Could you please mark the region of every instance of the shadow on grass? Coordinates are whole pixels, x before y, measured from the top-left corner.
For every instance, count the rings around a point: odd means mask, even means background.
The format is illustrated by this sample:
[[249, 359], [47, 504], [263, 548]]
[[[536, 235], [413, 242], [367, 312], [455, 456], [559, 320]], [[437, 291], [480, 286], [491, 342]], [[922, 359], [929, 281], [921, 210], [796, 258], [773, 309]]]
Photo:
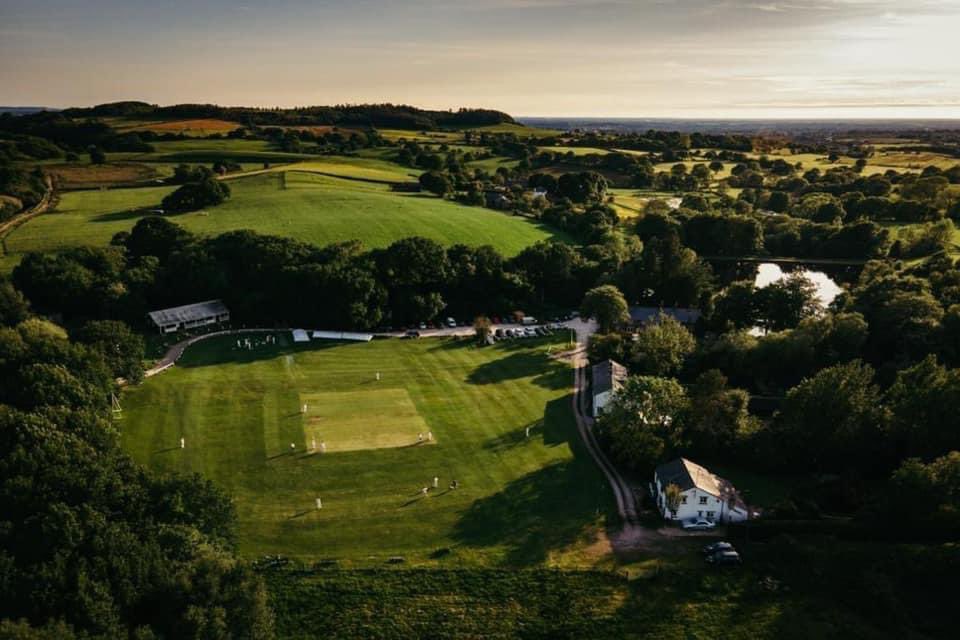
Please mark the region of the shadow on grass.
[[[178, 367], [194, 367], [213, 366], [228, 363], [237, 363], [244, 364], [273, 359], [278, 357], [333, 348], [348, 343], [336, 342], [313, 342], [301, 345], [262, 345], [251, 350], [236, 347], [238, 336], [234, 335], [227, 335], [213, 337], [189, 346], [177, 363]], [[245, 334], [245, 336], [262, 335], [260, 334]]]
[[508, 354], [502, 358], [480, 365], [467, 376], [467, 383], [478, 385], [493, 384], [521, 378], [531, 378], [534, 384], [550, 389], [562, 389], [572, 385], [572, 371], [566, 364], [550, 359], [544, 352], [537, 350], [523, 350]]
[[[508, 550], [506, 560], [509, 564], [523, 566], [536, 565], [546, 560], [552, 551], [566, 548], [580, 541], [595, 522], [598, 512], [610, 514], [611, 493], [580, 442], [571, 412], [571, 399], [569, 395], [546, 404], [544, 419], [537, 430], [531, 430], [531, 441], [535, 436], [552, 445], [568, 443], [574, 454], [573, 459], [557, 462], [512, 481], [501, 492], [475, 501], [455, 526], [454, 536], [461, 545], [476, 547], [506, 546]], [[526, 439], [522, 429], [493, 440], [484, 445], [491, 448], [521, 446]]]
[[172, 446], [174, 447], [169, 447], [167, 448], [154, 451], [153, 454], [156, 455], [167, 453], [179, 450], [181, 448], [177, 446]]
[[512, 565], [527, 566], [540, 564], [547, 559], [551, 551], [569, 547], [581, 539], [595, 518], [598, 504], [594, 482], [582, 483], [582, 467], [576, 460], [555, 463], [511, 482], [500, 492], [474, 502], [454, 528], [454, 536], [461, 545], [476, 547], [507, 546], [506, 562]]
[[95, 216], [90, 219], [91, 222], [112, 222], [137, 219], [149, 215], [149, 211], [145, 209], [135, 209], [133, 210], [128, 210], [106, 213]]
[[510, 431], [488, 440], [483, 444], [484, 448], [496, 452], [503, 452], [517, 447], [540, 442], [548, 447], [568, 443], [568, 422], [571, 418], [570, 414], [571, 394], [562, 398], [549, 402], [545, 406], [543, 419], [533, 421], [523, 427]]

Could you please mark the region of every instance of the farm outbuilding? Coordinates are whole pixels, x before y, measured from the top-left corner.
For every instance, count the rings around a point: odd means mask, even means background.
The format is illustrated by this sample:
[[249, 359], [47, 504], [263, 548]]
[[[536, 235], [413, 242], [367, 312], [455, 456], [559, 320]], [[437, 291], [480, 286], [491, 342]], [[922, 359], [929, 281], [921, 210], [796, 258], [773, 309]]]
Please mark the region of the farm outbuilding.
[[229, 321], [230, 317], [229, 310], [221, 300], [209, 300], [207, 301], [149, 312], [148, 316], [151, 321], [158, 329], [163, 334]]
[[626, 367], [612, 360], [607, 360], [592, 366], [592, 414], [594, 418], [599, 417], [613, 398], [614, 394], [621, 388], [628, 375]]

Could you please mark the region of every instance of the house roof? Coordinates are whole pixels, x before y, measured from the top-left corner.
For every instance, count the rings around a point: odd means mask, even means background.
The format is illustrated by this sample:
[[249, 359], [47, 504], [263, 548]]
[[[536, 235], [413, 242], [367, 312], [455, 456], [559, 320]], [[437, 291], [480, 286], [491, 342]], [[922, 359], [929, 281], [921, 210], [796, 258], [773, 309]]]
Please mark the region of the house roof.
[[694, 324], [699, 318], [701, 313], [698, 309], [674, 307], [635, 306], [630, 308], [629, 313], [633, 322], [639, 324], [644, 324], [653, 320], [661, 314], [672, 317], [682, 324]]
[[207, 301], [149, 312], [148, 316], [158, 326], [163, 326], [194, 321], [229, 313], [228, 309], [221, 300], [209, 300]]
[[612, 360], [606, 360], [597, 364], [592, 367], [592, 387], [594, 395], [608, 391], [617, 391], [622, 385], [623, 381], [627, 378], [628, 374], [626, 367]]
[[728, 481], [712, 473], [704, 467], [684, 458], [679, 458], [658, 466], [655, 471], [656, 476], [663, 487], [672, 484], [676, 484], [682, 492], [695, 488], [714, 496], [733, 503], [737, 507], [746, 508], [734, 486]]

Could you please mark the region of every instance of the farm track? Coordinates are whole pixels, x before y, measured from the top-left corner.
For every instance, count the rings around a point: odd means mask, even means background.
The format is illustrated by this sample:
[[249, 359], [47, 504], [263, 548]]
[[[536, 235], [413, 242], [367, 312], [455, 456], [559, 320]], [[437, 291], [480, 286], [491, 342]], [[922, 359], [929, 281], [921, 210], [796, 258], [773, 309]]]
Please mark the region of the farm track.
[[571, 353], [574, 367], [574, 383], [573, 408], [579, 432], [589, 453], [606, 477], [613, 491], [619, 514], [627, 528], [638, 526], [638, 508], [633, 490], [609, 460], [598, 444], [593, 432], [593, 419], [588, 415], [587, 404], [587, 367], [586, 354], [587, 342], [592, 326], [580, 321], [574, 328], [577, 336], [577, 348]]
[[6, 242], [6, 236], [15, 229], [33, 218], [46, 212], [57, 205], [59, 198], [54, 181], [48, 174], [44, 179], [47, 187], [46, 191], [40, 201], [33, 207], [16, 215], [12, 218], [0, 224], [0, 242], [2, 242], [2, 247], [3, 255], [7, 253]]

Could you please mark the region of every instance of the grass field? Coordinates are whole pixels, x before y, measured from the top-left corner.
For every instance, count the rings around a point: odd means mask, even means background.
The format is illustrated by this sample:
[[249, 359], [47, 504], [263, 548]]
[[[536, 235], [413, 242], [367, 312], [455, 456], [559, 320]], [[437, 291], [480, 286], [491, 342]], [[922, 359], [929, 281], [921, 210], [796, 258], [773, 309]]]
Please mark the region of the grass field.
[[501, 124], [478, 127], [470, 129], [475, 132], [500, 133], [512, 133], [522, 138], [529, 137], [543, 138], [548, 137], [553, 137], [561, 134], [561, 131], [535, 127], [514, 123], [501, 123]]
[[537, 149], [542, 152], [562, 153], [564, 154], [572, 152], [575, 156], [596, 155], [606, 155], [612, 152], [607, 149], [592, 147], [566, 146], [542, 146]]
[[378, 131], [385, 139], [396, 142], [400, 140], [413, 141], [424, 143], [437, 143], [437, 144], [458, 142], [463, 140], [463, 134], [458, 131], [422, 131], [398, 129], [378, 129]]
[[57, 177], [61, 188], [66, 189], [88, 188], [121, 183], [130, 183], [147, 182], [159, 178], [161, 173], [155, 166], [142, 163], [122, 162], [97, 165], [82, 162], [48, 165], [44, 168]]
[[[553, 237], [566, 240], [566, 236], [545, 226], [480, 207], [469, 207], [424, 194], [402, 194], [391, 192], [388, 186], [291, 171], [282, 182], [280, 173], [268, 173], [230, 181], [233, 197], [224, 204], [208, 210], [175, 216], [170, 219], [198, 234], [216, 234], [235, 229], [252, 229], [261, 233], [291, 237], [321, 245], [357, 238], [370, 247], [383, 247], [400, 238], [415, 235], [425, 236], [447, 245], [461, 243], [472, 245], [491, 244], [506, 255], [513, 255], [537, 241]], [[159, 206], [160, 202], [174, 187], [160, 187], [72, 192], [64, 193], [56, 212], [38, 217], [18, 228], [6, 238], [6, 254], [0, 262], [3, 272], [9, 272], [25, 252], [48, 251], [77, 246], [105, 246], [116, 232], [129, 230], [148, 209]]]
[[651, 197], [643, 195], [635, 189], [615, 189], [608, 189], [608, 193], [614, 197], [613, 207], [621, 219], [628, 219], [636, 217], [643, 213], [644, 207]]
[[473, 161], [466, 163], [466, 166], [476, 169], [482, 169], [493, 175], [499, 167], [510, 168], [516, 168], [519, 164], [519, 160], [506, 157], [495, 156], [486, 159]]
[[433, 445], [437, 441], [405, 388], [389, 388], [378, 390], [300, 393], [299, 403], [308, 408], [303, 418], [305, 442], [310, 443], [313, 449], [313, 442], [324, 443], [326, 452], [335, 452]]
[[423, 171], [414, 168], [404, 167], [400, 165], [383, 159], [346, 156], [323, 156], [318, 159], [286, 165], [276, 170], [288, 171], [301, 171], [314, 172], [364, 180], [391, 182], [416, 182]]
[[[444, 563], [532, 565], [572, 555], [608, 512], [611, 494], [588, 456], [582, 451], [570, 409], [570, 367], [547, 356], [547, 349], [559, 347], [560, 338], [478, 348], [468, 339], [378, 340], [364, 344], [283, 346], [263, 346], [253, 352], [235, 349], [235, 338], [211, 338], [189, 349], [176, 367], [124, 392], [121, 429], [124, 447], [138, 461], [160, 471], [196, 471], [213, 480], [235, 497], [239, 516], [239, 549], [249, 557], [273, 552], [306, 559], [337, 558], [351, 566], [362, 566], [399, 553], [410, 563], [436, 563], [429, 557], [442, 547], [453, 550]], [[326, 454], [306, 451], [314, 432], [329, 445]], [[417, 434], [426, 428], [434, 433], [434, 446], [416, 445]], [[439, 488], [421, 497], [420, 488], [431, 485], [434, 475], [440, 478]], [[323, 510], [315, 510], [314, 499], [323, 498]], [[453, 478], [460, 482], [457, 490], [447, 488]], [[309, 404], [306, 416], [299, 413], [303, 401]], [[179, 437], [186, 437], [186, 449], [178, 448]]]
[[193, 138], [184, 140], [150, 142], [154, 152], [111, 152], [107, 154], [109, 162], [176, 163], [210, 164], [217, 161], [228, 160], [240, 163], [259, 163], [268, 162], [272, 164], [309, 160], [319, 156], [308, 154], [284, 152], [274, 149], [268, 141], [262, 140]]
[[121, 132], [140, 131], [150, 131], [160, 134], [170, 133], [191, 136], [201, 137], [219, 133], [224, 134], [242, 127], [239, 123], [216, 119], [193, 119], [169, 120], [139, 121], [117, 118], [113, 119], [106, 119], [106, 122]]

